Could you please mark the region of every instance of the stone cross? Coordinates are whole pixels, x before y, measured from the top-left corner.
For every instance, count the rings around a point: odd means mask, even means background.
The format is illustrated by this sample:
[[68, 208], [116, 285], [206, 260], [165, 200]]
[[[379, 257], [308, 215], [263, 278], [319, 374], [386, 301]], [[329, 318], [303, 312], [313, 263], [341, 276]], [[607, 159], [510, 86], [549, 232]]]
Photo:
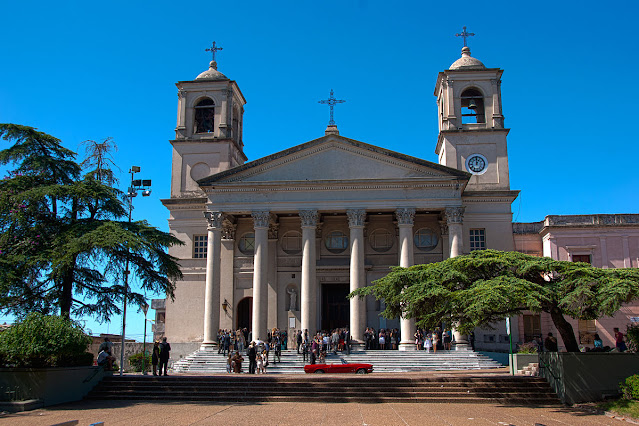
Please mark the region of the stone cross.
[[215, 61], [215, 57], [216, 51], [220, 51], [224, 49], [220, 47], [216, 47], [216, 41], [212, 42], [212, 47], [210, 48], [205, 49], [205, 51], [210, 52], [212, 52], [212, 61]]
[[466, 30], [467, 27], [465, 26], [464, 25], [462, 33], [458, 33], [454, 36], [461, 37], [462, 37], [464, 42], [464, 47], [468, 46], [467, 45], [467, 38], [471, 36], [475, 36], [475, 34], [473, 33], [468, 33]]
[[333, 126], [335, 125], [334, 118], [334, 106], [338, 103], [343, 103], [347, 101], [345, 100], [339, 100], [334, 97], [334, 94], [333, 89], [331, 89], [329, 98], [326, 100], [322, 100], [318, 101], [318, 103], [323, 104], [328, 104], [330, 108], [330, 117], [329, 126]]

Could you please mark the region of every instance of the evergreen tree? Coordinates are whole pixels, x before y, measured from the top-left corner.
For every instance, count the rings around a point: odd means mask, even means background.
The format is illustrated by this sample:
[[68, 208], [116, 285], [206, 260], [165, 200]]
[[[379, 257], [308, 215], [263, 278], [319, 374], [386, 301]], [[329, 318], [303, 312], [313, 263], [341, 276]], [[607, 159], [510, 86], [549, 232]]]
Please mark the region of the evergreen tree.
[[[177, 259], [167, 254], [167, 247], [183, 243], [173, 236], [149, 225], [146, 221], [128, 222], [124, 194], [112, 185], [115, 181], [104, 158], [108, 150], [102, 150], [100, 164], [88, 162], [92, 169], [83, 176], [81, 167], [75, 160], [75, 153], [63, 147], [58, 139], [30, 127], [11, 124], [0, 124], [0, 137], [15, 144], [0, 152], [0, 163], [12, 169], [0, 183], [0, 310], [22, 316], [33, 311], [48, 313], [59, 311], [61, 315], [93, 315], [102, 321], [119, 312], [124, 292], [124, 266], [128, 258], [132, 275], [139, 279], [142, 291], [161, 292], [173, 297], [175, 282], [181, 275]], [[139, 306], [144, 305], [144, 296], [128, 288], [128, 303]]]
[[595, 268], [588, 264], [554, 260], [546, 257], [535, 257], [516, 252], [504, 252], [492, 250], [483, 250], [439, 262], [407, 268], [395, 267], [389, 275], [374, 282], [372, 286], [359, 289], [351, 293], [350, 297], [370, 295], [385, 301], [386, 307], [382, 314], [385, 318], [396, 318], [402, 314], [409, 318], [415, 318], [418, 325], [431, 330], [444, 321], [455, 324], [462, 333], [468, 333], [476, 327], [491, 327], [495, 322], [527, 311], [549, 313], [569, 352], [580, 351], [572, 326], [564, 316], [587, 320], [614, 315], [622, 305], [639, 298], [639, 269], [607, 269]]

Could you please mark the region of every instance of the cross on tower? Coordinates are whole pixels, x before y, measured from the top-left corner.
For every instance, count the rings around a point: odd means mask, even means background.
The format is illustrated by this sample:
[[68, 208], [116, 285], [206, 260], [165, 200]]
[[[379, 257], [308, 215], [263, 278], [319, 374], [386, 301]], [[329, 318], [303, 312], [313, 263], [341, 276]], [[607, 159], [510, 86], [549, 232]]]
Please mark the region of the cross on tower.
[[454, 36], [461, 37], [462, 37], [464, 42], [464, 47], [468, 46], [467, 45], [467, 38], [471, 36], [475, 36], [475, 34], [473, 33], [468, 33], [466, 30], [467, 27], [465, 26], [463, 27], [463, 31], [462, 33], [458, 33]]
[[212, 42], [212, 47], [210, 48], [205, 49], [205, 51], [210, 52], [212, 52], [212, 61], [215, 61], [215, 57], [216, 51], [220, 51], [224, 49], [220, 47], [216, 47], [216, 41]]
[[322, 100], [318, 101], [318, 103], [323, 104], [328, 104], [330, 108], [330, 117], [329, 126], [333, 126], [335, 125], [334, 118], [334, 106], [338, 103], [343, 103], [347, 101], [345, 100], [339, 100], [334, 97], [334, 94], [333, 89], [331, 89], [329, 98], [326, 100]]

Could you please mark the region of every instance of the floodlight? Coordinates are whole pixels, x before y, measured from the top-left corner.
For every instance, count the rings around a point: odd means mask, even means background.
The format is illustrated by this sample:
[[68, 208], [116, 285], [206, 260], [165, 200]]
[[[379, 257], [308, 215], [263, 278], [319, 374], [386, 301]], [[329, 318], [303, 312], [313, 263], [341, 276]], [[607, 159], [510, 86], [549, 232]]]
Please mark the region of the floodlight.
[[138, 166], [132, 166], [131, 169], [130, 173], [131, 172], [135, 173], [140, 172], [140, 167]]

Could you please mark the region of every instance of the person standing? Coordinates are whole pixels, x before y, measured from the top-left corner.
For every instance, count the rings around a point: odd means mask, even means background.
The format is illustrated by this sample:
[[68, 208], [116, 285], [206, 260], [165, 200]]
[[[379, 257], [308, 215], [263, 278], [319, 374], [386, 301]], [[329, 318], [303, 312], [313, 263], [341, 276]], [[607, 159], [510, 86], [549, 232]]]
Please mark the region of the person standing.
[[624, 334], [618, 330], [620, 329], [618, 328], [613, 328], [615, 339], [616, 347], [619, 351], [620, 352], [624, 352], [627, 348], [627, 347], [624, 340]]
[[153, 346], [152, 353], [152, 359], [153, 375], [157, 377], [157, 368], [160, 356], [159, 341], [155, 341]]
[[301, 330], [298, 330], [296, 338], [297, 347], [297, 351], [298, 355], [300, 353], [300, 349], [302, 345], [303, 341], [302, 332]]
[[159, 346], [160, 351], [159, 356], [159, 374], [162, 375], [162, 370], [164, 366], [164, 376], [168, 376], [167, 369], [168, 371], [168, 361], [170, 357], [170, 353], [171, 347], [169, 343], [167, 342], [167, 338], [163, 336], [162, 341]]
[[256, 362], [257, 352], [254, 341], [252, 341], [249, 346], [247, 352], [247, 353], [249, 360], [249, 374], [255, 374], [257, 365]]
[[558, 352], [558, 345], [557, 340], [550, 331], [544, 342], [544, 344], [546, 351], [551, 352]]

